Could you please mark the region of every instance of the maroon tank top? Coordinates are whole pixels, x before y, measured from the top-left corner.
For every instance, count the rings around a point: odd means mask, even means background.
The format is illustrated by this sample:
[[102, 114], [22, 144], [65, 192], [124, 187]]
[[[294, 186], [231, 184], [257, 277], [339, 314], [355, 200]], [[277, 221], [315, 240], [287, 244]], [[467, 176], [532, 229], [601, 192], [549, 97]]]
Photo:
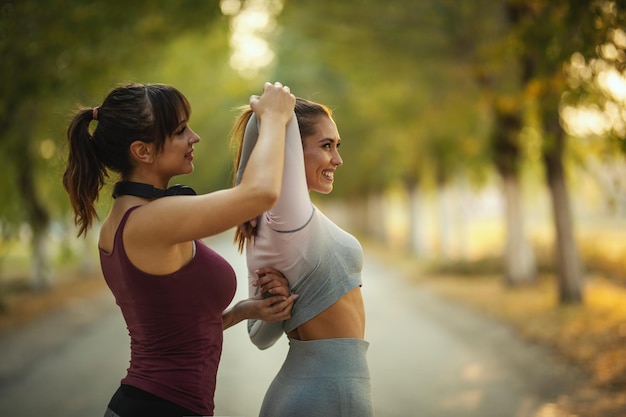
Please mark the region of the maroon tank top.
[[222, 313], [232, 300], [236, 289], [236, 276], [230, 264], [218, 254], [200, 241], [195, 241], [196, 253], [191, 261], [176, 272], [165, 275], [153, 275], [140, 271], [131, 263], [126, 254], [122, 237], [127, 218], [136, 207], [126, 212], [116, 232], [112, 253], [100, 252], [101, 265], [104, 277], [123, 314], [131, 340], [131, 360], [126, 376], [121, 382], [141, 389], [204, 415], [213, 415], [216, 378], [223, 340]]

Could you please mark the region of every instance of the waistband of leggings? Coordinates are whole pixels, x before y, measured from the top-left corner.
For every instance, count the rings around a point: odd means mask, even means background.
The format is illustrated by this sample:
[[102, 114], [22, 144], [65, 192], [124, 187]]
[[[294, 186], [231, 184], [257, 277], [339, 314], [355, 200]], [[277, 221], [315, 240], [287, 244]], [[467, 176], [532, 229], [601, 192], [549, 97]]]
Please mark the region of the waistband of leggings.
[[350, 338], [324, 339], [305, 341], [290, 338], [288, 355], [281, 371], [292, 377], [305, 378], [340, 377], [370, 378], [369, 369], [367, 362], [367, 353], [370, 343], [362, 339]]

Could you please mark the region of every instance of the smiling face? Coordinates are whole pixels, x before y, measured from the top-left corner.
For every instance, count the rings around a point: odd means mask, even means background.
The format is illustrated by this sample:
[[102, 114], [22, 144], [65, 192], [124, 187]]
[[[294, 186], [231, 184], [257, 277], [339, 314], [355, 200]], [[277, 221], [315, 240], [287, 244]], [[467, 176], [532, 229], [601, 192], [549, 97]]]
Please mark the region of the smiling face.
[[200, 140], [199, 136], [189, 127], [187, 121], [182, 119], [178, 128], [170, 137], [166, 138], [163, 148], [157, 158], [157, 168], [161, 175], [166, 178], [186, 174], [193, 172], [193, 153], [194, 149], [193, 145]]
[[330, 117], [324, 116], [320, 116], [315, 126], [314, 132], [310, 135], [303, 138], [303, 148], [307, 183], [309, 191], [315, 191], [324, 194], [330, 193], [333, 189], [334, 175], [337, 167], [341, 166], [343, 163], [338, 150], [341, 142], [336, 125]]

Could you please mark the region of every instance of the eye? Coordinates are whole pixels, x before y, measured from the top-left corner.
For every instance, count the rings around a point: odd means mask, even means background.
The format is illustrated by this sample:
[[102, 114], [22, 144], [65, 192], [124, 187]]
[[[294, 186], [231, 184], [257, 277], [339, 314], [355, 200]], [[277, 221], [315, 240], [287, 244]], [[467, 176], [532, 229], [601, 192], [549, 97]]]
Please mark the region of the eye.
[[184, 125], [178, 129], [175, 133], [176, 135], [180, 135], [184, 133], [187, 127], [188, 126]]

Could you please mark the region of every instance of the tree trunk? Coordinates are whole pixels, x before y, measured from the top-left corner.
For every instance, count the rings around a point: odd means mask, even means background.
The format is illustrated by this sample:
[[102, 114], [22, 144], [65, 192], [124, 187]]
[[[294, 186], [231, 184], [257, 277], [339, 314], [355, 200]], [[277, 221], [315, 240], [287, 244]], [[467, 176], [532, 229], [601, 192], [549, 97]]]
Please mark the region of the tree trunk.
[[505, 204], [506, 239], [505, 256], [505, 284], [514, 286], [531, 283], [535, 280], [536, 274], [536, 264], [533, 250], [524, 233], [524, 227], [521, 192], [518, 175], [502, 175]]
[[437, 233], [438, 255], [445, 260], [450, 260], [452, 257], [452, 239], [451, 235], [452, 231], [452, 220], [451, 208], [452, 202], [450, 186], [446, 184], [440, 184], [437, 195], [438, 209], [438, 229]]
[[32, 248], [32, 259], [30, 279], [31, 288], [38, 291], [48, 289], [51, 284], [51, 273], [49, 259], [47, 226], [44, 230], [33, 231], [31, 244]]
[[561, 304], [572, 303], [581, 303], [583, 299], [583, 283], [582, 268], [580, 263], [578, 250], [575, 241], [573, 230], [573, 224], [562, 159], [563, 150], [565, 146], [565, 136], [558, 119], [558, 114], [551, 113], [552, 117], [546, 121], [547, 142], [544, 146], [544, 160], [552, 204], [556, 239], [556, 263], [558, 271], [559, 297]]
[[411, 252], [419, 257], [424, 257], [426, 254], [426, 246], [424, 242], [424, 230], [422, 230], [420, 211], [421, 210], [419, 187], [417, 181], [405, 181], [405, 188], [408, 195], [409, 202], [408, 207], [409, 212], [408, 215], [409, 222], [408, 239], [409, 248]]
[[[15, 157], [19, 160], [16, 165], [17, 183], [25, 213], [26, 220], [32, 231], [31, 242], [32, 259], [31, 268], [31, 287], [36, 290], [46, 289], [50, 284], [50, 272], [48, 255], [46, 248], [48, 236], [48, 229], [50, 218], [48, 211], [36, 190], [35, 175], [36, 158], [34, 149], [33, 130], [34, 123], [23, 126], [24, 130], [20, 134], [22, 147], [15, 152]], [[21, 120], [30, 120], [36, 116], [36, 107], [33, 103], [27, 102], [21, 112]]]
[[494, 116], [494, 129], [491, 142], [494, 161], [497, 170], [502, 180], [505, 205], [505, 222], [506, 244], [504, 250], [504, 283], [513, 286], [534, 282], [536, 275], [536, 264], [531, 246], [524, 233], [524, 217], [520, 183], [520, 161], [522, 157], [519, 136], [523, 125], [519, 101], [513, 99], [502, 97], [493, 100], [492, 105]]
[[376, 192], [369, 195], [366, 203], [367, 205], [367, 220], [366, 224], [367, 230], [367, 234], [373, 237], [380, 242], [386, 243], [387, 235], [385, 228], [386, 221], [385, 220], [385, 212], [383, 208], [383, 196], [380, 192]]

